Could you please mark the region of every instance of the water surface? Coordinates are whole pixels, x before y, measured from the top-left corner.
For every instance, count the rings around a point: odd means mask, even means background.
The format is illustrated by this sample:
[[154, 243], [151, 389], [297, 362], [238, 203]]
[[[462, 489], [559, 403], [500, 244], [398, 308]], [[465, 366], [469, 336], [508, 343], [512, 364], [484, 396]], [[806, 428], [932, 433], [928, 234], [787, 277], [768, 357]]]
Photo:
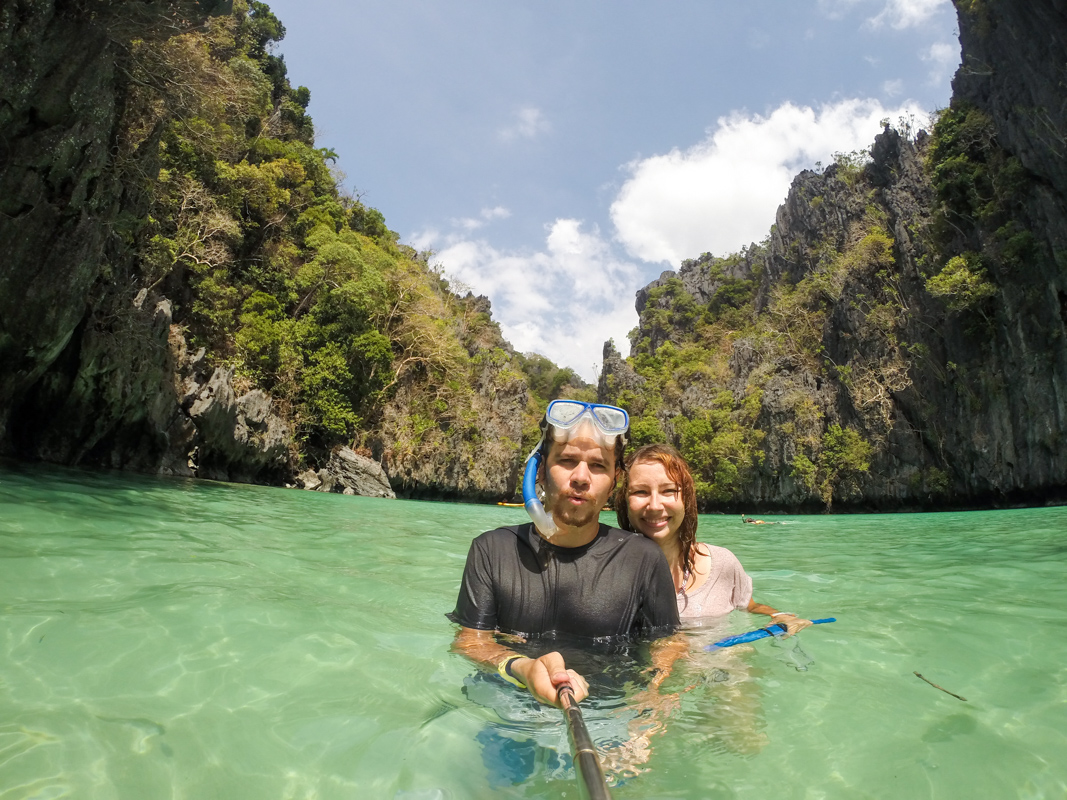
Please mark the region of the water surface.
[[[541, 762], [533, 778], [502, 786], [486, 744], [527, 733], [548, 744], [564, 736], [556, 711], [530, 709], [494, 684], [505, 705], [488, 703], [471, 664], [448, 652], [453, 630], [442, 614], [453, 607], [469, 539], [484, 529], [525, 520], [521, 509], [380, 500], [267, 488], [0, 466], [0, 800], [74, 798], [202, 798], [251, 799], [578, 797], [565, 763]], [[1067, 775], [1067, 508], [917, 515], [780, 517], [786, 524], [756, 528], [731, 517], [701, 517], [700, 539], [731, 548], [754, 577], [757, 599], [809, 616], [836, 616], [839, 622], [806, 631], [795, 645], [766, 642], [714, 656], [699, 647], [725, 631], [691, 633], [695, 656], [677, 669], [664, 688], [680, 697], [664, 733], [652, 736], [644, 773], [614, 789], [615, 798], [991, 798], [1066, 798]], [[627, 729], [624, 698], [616, 698], [588, 712], [602, 745]], [[736, 612], [723, 626], [729, 634], [758, 626], [759, 618]], [[968, 700], [963, 703], [915, 678], [916, 671]]]

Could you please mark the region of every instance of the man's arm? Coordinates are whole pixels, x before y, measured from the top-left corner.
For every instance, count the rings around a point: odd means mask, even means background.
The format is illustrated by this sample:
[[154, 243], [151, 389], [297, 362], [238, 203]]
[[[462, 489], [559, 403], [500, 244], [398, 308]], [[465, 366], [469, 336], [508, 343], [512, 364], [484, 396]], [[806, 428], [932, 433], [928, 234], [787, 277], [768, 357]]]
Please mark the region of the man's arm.
[[588, 685], [585, 679], [575, 671], [566, 668], [563, 657], [557, 652], [552, 652], [535, 659], [522, 656], [496, 640], [493, 631], [461, 627], [455, 637], [452, 648], [454, 652], [461, 654], [489, 671], [496, 672], [505, 659], [517, 657], [511, 664], [511, 674], [524, 684], [533, 697], [542, 703], [560, 707], [557, 687], [565, 682], [572, 686], [576, 702], [580, 702], [588, 696]]
[[684, 634], [676, 632], [680, 626], [674, 582], [668, 565], [658, 547], [653, 547], [643, 569], [648, 570], [641, 610], [644, 624], [648, 630], [661, 637], [650, 644], [651, 678], [648, 688], [653, 691], [658, 691], [660, 684], [670, 675], [674, 662], [688, 653], [688, 641]]
[[[521, 655], [495, 640], [494, 631], [497, 624], [497, 602], [493, 563], [486, 540], [480, 537], [473, 542], [468, 555], [456, 608], [450, 618], [461, 626], [454, 639], [452, 651], [463, 655], [489, 671], [498, 672], [505, 659]], [[572, 670], [567, 670], [561, 654], [553, 652], [535, 659], [519, 657], [510, 664], [510, 674], [527, 688], [539, 702], [559, 707], [557, 686], [565, 682], [571, 683], [577, 702], [588, 696], [588, 685], [584, 678]], [[472, 624], [479, 627], [467, 627]]]
[[687, 657], [689, 652], [689, 642], [685, 634], [679, 632], [667, 637], [657, 640], [651, 644], [650, 652], [653, 670], [653, 677], [649, 684], [650, 688], [658, 689], [663, 682], [670, 674], [676, 659]]

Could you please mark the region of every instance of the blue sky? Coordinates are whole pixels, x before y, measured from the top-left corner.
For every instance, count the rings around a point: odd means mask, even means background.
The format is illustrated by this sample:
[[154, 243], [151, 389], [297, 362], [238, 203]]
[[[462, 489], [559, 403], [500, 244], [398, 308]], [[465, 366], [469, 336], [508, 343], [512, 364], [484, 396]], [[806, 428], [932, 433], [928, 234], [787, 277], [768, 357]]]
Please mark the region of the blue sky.
[[959, 53], [955, 12], [948, 0], [689, 0], [586, 2], [495, 0], [267, 0], [288, 31], [278, 50], [285, 57], [292, 83], [309, 86], [318, 144], [336, 150], [349, 189], [381, 211], [403, 242], [427, 251], [457, 289], [488, 295], [505, 335], [520, 351], [537, 351], [593, 380], [606, 338], [628, 353], [627, 333], [635, 326], [634, 292], [664, 271], [706, 251], [723, 256], [765, 236], [796, 172], [871, 143], [881, 119], [912, 115], [920, 126], [930, 111], [947, 105]]

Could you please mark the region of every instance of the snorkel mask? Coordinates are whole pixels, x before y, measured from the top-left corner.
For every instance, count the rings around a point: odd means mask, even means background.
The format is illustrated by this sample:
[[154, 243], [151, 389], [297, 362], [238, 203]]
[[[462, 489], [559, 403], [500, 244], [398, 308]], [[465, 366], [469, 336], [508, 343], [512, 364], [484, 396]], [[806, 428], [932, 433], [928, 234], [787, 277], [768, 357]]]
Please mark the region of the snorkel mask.
[[618, 436], [625, 436], [630, 425], [627, 411], [614, 406], [570, 400], [554, 400], [548, 406], [542, 426], [542, 436], [526, 461], [522, 487], [525, 508], [540, 533], [546, 540], [558, 533], [558, 528], [551, 516], [545, 509], [537, 494], [537, 475], [543, 461], [543, 453], [546, 433], [550, 430], [553, 441], [566, 442], [578, 438], [589, 438], [601, 446], [613, 450]]

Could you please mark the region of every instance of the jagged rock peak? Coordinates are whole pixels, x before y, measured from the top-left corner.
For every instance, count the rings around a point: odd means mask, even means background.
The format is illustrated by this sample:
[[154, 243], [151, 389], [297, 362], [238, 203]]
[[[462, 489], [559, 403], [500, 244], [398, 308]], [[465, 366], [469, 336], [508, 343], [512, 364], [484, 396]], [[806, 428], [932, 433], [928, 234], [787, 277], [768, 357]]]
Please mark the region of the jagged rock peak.
[[597, 394], [599, 402], [615, 404], [620, 401], [620, 397], [623, 393], [636, 391], [645, 384], [645, 379], [638, 375], [623, 358], [611, 339], [604, 344], [601, 374], [598, 381]]

